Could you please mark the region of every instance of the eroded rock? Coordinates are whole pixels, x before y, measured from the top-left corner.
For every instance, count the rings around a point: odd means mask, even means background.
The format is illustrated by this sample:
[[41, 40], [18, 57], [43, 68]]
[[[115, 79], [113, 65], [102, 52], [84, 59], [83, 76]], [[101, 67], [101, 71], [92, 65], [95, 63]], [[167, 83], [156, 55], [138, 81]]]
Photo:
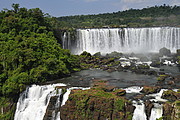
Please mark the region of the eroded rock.
[[142, 90], [140, 91], [143, 93], [147, 94], [158, 93], [160, 91], [161, 87], [157, 86], [144, 86]]

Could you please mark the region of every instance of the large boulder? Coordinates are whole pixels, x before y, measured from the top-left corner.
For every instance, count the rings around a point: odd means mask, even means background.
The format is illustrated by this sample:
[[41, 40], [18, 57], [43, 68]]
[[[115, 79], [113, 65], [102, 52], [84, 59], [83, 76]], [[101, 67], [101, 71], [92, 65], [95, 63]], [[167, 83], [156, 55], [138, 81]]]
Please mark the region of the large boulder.
[[96, 53], [92, 56], [98, 57], [102, 57], [101, 53], [99, 52]]
[[143, 86], [143, 88], [140, 92], [147, 94], [158, 93], [160, 91], [161, 87], [157, 86]]
[[89, 57], [93, 56], [89, 53], [85, 51], [79, 55]]
[[159, 50], [159, 54], [162, 56], [170, 56], [171, 55], [171, 51], [168, 49], [164, 47]]
[[180, 56], [180, 49], [177, 49], [176, 53], [177, 51], [177, 56]]
[[160, 61], [156, 61], [154, 59], [150, 65], [152, 67], [160, 67], [161, 66], [161, 62]]
[[106, 54], [106, 57], [115, 57], [120, 58], [123, 54], [115, 51], [113, 52], [112, 52], [108, 54]]
[[169, 91], [164, 91], [162, 95], [162, 98], [166, 99], [170, 101], [173, 101], [180, 100], [180, 92], [176, 92], [172, 90], [167, 90]]

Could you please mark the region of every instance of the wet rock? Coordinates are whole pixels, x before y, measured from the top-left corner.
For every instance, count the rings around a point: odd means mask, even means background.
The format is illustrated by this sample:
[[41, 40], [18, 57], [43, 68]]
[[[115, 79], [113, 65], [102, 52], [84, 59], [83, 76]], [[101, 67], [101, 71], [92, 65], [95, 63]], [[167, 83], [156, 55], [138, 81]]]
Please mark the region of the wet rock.
[[168, 81], [167, 84], [170, 85], [174, 85], [175, 83], [175, 82], [171, 80], [172, 81]]
[[169, 77], [169, 75], [162, 73], [164, 74], [160, 74], [157, 78], [158, 81], [160, 82], [165, 81], [165, 79]]
[[140, 92], [147, 94], [158, 93], [160, 91], [161, 87], [157, 86], [144, 86], [142, 90]]
[[136, 67], [139, 69], [150, 69], [150, 66], [146, 64], [141, 64]]
[[144, 99], [145, 94], [144, 96], [144, 94], [139, 94], [135, 96], [132, 98], [136, 100]]
[[122, 68], [126, 70], [127, 70], [131, 68], [131, 66], [127, 65], [126, 65]]
[[179, 114], [180, 108], [180, 100], [178, 100], [172, 103], [166, 102], [163, 106], [163, 120], [179, 120], [180, 116], [180, 112]]
[[43, 120], [51, 120], [53, 117], [53, 113], [54, 111], [57, 115], [57, 112], [60, 110], [55, 107], [58, 96], [52, 96], [50, 99], [48, 106], [46, 110], [46, 112], [44, 116]]
[[170, 100], [168, 101], [173, 101], [180, 100], [180, 92], [176, 92], [172, 90], [167, 90], [169, 91], [164, 91], [162, 95], [162, 98], [165, 99]]
[[160, 61], [151, 61], [153, 62], [149, 65], [152, 67], [160, 67], [161, 65]]
[[85, 51], [82, 53], [81, 52], [81, 56], [91, 57], [92, 55], [89, 53]]
[[163, 71], [165, 70], [161, 68], [160, 70], [159, 68], [159, 71]]
[[55, 89], [68, 89], [70, 87], [68, 86], [56, 86]]
[[164, 47], [159, 50], [159, 54], [162, 56], [170, 56], [171, 55], [171, 51], [168, 49]]
[[110, 68], [105, 71], [112, 73], [110, 72], [113, 72], [117, 70], [114, 68]]
[[126, 94], [126, 90], [118, 89], [114, 91], [113, 91], [115, 95], [120, 96], [122, 96]]
[[98, 52], [93, 55], [93, 56], [97, 57], [101, 57], [102, 56], [100, 52]]
[[145, 56], [141, 56], [140, 59], [140, 61], [144, 62], [148, 62], [150, 60]]
[[146, 71], [146, 74], [149, 75], [155, 75], [156, 77], [157, 73], [157, 72], [153, 70], [149, 70], [151, 71]]
[[152, 54], [151, 57], [151, 61], [160, 61], [160, 59], [161, 55], [159, 54]]
[[106, 58], [108, 59], [104, 59], [100, 62], [102, 62], [102, 64], [106, 65], [111, 63], [114, 62], [115, 58]]
[[180, 49], [177, 49], [176, 54], [177, 52], [177, 56], [180, 56]]
[[151, 114], [151, 110], [154, 106], [153, 103], [148, 100], [149, 101], [145, 101], [144, 105], [145, 103], [145, 109], [146, 107], [145, 112], [146, 114], [148, 119], [149, 119]]
[[112, 52], [106, 55], [106, 57], [113, 57], [120, 58], [123, 54], [115, 51], [113, 52]]
[[177, 82], [175, 83], [180, 83], [180, 75], [175, 76], [173, 77], [173, 81]]

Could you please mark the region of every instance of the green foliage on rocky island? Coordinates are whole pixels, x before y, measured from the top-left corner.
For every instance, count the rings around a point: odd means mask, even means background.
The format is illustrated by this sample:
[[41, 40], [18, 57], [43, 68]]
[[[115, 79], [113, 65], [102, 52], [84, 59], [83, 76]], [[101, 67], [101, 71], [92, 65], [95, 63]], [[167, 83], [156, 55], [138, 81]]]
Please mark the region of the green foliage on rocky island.
[[[93, 83], [94, 84], [92, 88], [87, 90], [72, 90], [68, 100], [64, 106], [62, 106], [60, 110], [61, 114], [61, 119], [66, 120], [70, 120], [68, 119], [75, 120], [99, 120], [103, 119], [117, 120], [115, 119], [122, 120], [132, 120], [132, 117], [134, 109], [131, 102], [127, 100], [122, 96], [125, 95], [125, 90], [123, 90], [119, 89], [114, 91], [112, 86], [108, 86], [106, 81], [98, 80], [94, 80]], [[107, 93], [107, 90], [111, 90], [109, 91]], [[119, 94], [119, 93], [123, 93], [124, 94]]]
[[131, 9], [123, 11], [94, 15], [86, 15], [66, 16], [57, 18], [59, 21], [59, 25], [60, 25], [66, 29], [69, 28], [73, 27], [76, 28], [93, 28], [112, 27], [144, 27], [163, 26], [179, 26], [180, 24], [180, 20], [179, 22], [180, 16], [180, 6], [169, 6], [164, 4], [164, 5], [159, 6], [149, 7], [141, 9]]

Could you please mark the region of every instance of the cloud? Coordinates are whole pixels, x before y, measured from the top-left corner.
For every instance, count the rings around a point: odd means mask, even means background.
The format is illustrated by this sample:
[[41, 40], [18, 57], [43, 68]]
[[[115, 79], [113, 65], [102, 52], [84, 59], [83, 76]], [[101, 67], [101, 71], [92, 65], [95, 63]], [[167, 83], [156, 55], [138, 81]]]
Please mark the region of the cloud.
[[180, 1], [178, 0], [172, 0], [170, 4], [170, 5], [175, 6], [173, 5], [178, 5], [179, 6], [180, 5]]

